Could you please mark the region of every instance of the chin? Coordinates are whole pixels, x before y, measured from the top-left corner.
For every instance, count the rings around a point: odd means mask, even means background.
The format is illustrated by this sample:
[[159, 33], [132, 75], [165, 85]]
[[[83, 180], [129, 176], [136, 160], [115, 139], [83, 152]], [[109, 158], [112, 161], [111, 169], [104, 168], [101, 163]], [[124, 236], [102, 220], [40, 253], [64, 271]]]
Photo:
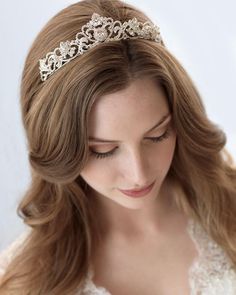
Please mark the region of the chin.
[[155, 200], [158, 194], [156, 192], [151, 195], [138, 198], [135, 198], [127, 196], [121, 197], [122, 199], [118, 200], [120, 201], [114, 200], [112, 201], [116, 202], [119, 205], [123, 207], [128, 209], [135, 210], [141, 209], [143, 208]]
[[144, 203], [138, 202], [140, 203], [136, 202], [134, 202], [127, 204], [128, 203], [124, 204], [120, 204], [121, 206], [127, 209], [134, 210], [142, 209], [145, 205]]

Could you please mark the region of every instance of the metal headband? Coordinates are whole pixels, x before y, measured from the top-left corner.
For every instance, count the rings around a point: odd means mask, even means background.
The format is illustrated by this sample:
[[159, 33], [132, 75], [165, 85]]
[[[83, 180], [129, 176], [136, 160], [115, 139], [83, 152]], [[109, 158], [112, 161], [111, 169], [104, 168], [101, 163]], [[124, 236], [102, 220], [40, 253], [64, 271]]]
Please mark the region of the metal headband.
[[39, 60], [39, 65], [41, 80], [44, 81], [56, 71], [73, 59], [99, 44], [104, 42], [115, 41], [125, 39], [136, 39], [140, 38], [152, 40], [161, 43], [162, 39], [161, 39], [159, 27], [149, 22], [142, 23], [135, 18], [129, 20], [122, 23], [116, 19], [115, 21], [110, 17], [103, 17], [96, 13], [93, 13], [90, 21], [81, 27], [81, 31], [78, 32], [74, 40], [64, 42], [60, 42], [60, 47], [56, 48], [51, 52], [47, 53], [45, 57]]

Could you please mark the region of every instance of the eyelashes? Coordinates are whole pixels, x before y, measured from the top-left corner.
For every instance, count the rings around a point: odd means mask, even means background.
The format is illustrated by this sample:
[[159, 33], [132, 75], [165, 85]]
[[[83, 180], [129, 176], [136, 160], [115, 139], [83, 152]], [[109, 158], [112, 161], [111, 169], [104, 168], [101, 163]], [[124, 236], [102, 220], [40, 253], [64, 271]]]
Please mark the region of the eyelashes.
[[[116, 148], [108, 152], [102, 153], [96, 152], [91, 150], [90, 153], [92, 156], [98, 159], [102, 159], [108, 157], [112, 157], [110, 156], [114, 155], [115, 151], [117, 148], [116, 146]], [[168, 138], [170, 134], [170, 130], [168, 128], [161, 136], [157, 137], [147, 137], [147, 139], [148, 139], [155, 143], [158, 143]]]

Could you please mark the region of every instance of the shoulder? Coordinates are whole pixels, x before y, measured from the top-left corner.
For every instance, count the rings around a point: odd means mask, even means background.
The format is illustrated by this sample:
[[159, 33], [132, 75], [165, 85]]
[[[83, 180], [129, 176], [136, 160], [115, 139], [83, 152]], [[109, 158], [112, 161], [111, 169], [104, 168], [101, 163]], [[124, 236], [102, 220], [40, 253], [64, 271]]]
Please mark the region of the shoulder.
[[27, 229], [15, 240], [5, 249], [1, 252], [0, 253], [0, 276], [1, 278], [4, 274], [7, 267], [15, 256], [17, 255], [20, 250], [23, 243], [29, 234], [31, 230]]

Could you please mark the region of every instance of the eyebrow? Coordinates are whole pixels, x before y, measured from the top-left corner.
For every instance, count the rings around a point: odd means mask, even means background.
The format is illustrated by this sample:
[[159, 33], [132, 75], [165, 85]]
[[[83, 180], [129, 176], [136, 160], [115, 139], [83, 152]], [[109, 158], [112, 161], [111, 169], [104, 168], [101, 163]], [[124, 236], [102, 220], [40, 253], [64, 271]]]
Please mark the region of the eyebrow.
[[[146, 132], [145, 133], [145, 134], [150, 132], [155, 129], [167, 120], [171, 114], [169, 113], [165, 115], [151, 128], [151, 129]], [[90, 142], [94, 142], [111, 143], [117, 143], [121, 141], [111, 140], [104, 139], [93, 137], [90, 136], [89, 139]]]

